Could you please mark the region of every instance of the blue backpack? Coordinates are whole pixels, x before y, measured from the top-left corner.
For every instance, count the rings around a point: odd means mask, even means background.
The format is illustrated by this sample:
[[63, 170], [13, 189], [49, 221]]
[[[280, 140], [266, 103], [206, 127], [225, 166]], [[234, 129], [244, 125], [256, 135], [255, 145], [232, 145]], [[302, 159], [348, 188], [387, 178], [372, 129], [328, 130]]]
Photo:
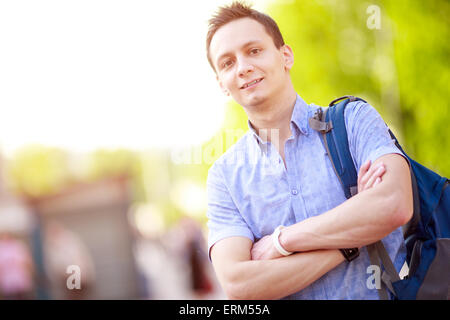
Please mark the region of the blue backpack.
[[[381, 286], [378, 290], [379, 298], [384, 300], [389, 299], [450, 299], [450, 180], [440, 176], [408, 157], [401, 147], [393, 133], [389, 130], [390, 134], [396, 145], [409, 160], [412, 184], [414, 205], [414, 211], [412, 219], [403, 227], [403, 234], [407, 251], [406, 261], [409, 268], [409, 274], [401, 280], [381, 240], [367, 247], [371, 264], [380, 267], [383, 272], [381, 278]], [[328, 108], [319, 108], [313, 117], [309, 119], [310, 126], [321, 133], [325, 147], [335, 171], [341, 183], [347, 198], [351, 197], [357, 193], [357, 172], [350, 153], [344, 116], [345, 108], [348, 102], [365, 100], [352, 96], [345, 96], [332, 101]]]

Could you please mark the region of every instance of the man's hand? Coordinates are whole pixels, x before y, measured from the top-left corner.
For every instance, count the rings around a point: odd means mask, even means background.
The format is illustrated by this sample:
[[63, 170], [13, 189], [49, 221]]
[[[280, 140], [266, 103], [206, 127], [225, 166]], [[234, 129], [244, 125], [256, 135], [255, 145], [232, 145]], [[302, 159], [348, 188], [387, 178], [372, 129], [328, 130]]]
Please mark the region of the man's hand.
[[273, 242], [272, 235], [267, 235], [262, 238], [253, 244], [253, 246], [251, 250], [251, 256], [252, 260], [265, 260], [278, 258], [283, 256], [276, 250], [276, 249], [273, 244]]
[[370, 160], [367, 160], [361, 167], [358, 176], [358, 193], [371, 188], [375, 186], [381, 182], [382, 177], [386, 171], [383, 162], [380, 163], [375, 166], [371, 166]]

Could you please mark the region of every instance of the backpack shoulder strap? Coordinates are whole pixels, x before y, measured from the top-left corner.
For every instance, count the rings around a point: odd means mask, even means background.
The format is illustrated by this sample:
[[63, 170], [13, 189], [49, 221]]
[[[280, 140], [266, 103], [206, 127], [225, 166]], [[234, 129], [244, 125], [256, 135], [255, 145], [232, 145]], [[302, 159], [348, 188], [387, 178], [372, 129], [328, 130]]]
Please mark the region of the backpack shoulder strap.
[[[357, 193], [357, 172], [351, 154], [349, 147], [345, 119], [345, 108], [349, 102], [356, 101], [367, 102], [360, 98], [352, 96], [344, 96], [332, 101], [324, 113], [321, 107], [310, 120], [310, 127], [322, 133], [324, 144], [334, 169], [344, 190], [347, 200]], [[396, 271], [382, 242], [379, 241], [375, 243], [367, 246], [370, 260], [372, 265], [376, 265], [381, 269], [382, 264], [385, 269], [382, 276], [383, 288], [378, 288], [378, 294], [382, 300], [389, 299], [387, 288], [395, 295], [391, 282], [400, 280]]]
[[324, 113], [320, 107], [312, 119], [311, 118], [309, 123], [312, 128], [320, 132], [323, 136], [324, 144], [336, 174], [344, 190], [345, 195], [347, 199], [351, 197], [357, 193], [357, 173], [349, 148], [344, 114], [346, 105], [350, 102], [355, 101], [366, 101], [360, 98], [351, 96], [344, 96], [332, 101]]

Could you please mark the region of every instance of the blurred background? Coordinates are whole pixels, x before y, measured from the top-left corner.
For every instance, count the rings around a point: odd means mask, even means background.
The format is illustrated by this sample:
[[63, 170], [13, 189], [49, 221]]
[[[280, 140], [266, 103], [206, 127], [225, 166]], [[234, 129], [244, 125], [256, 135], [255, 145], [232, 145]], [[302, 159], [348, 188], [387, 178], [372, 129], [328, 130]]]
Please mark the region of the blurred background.
[[[205, 39], [208, 19], [218, 6], [230, 1], [170, 1], [154, 4], [148, 1], [0, 1], [0, 299], [221, 299], [225, 297], [217, 282], [206, 253], [206, 176], [211, 164], [247, 131], [246, 115], [240, 106], [222, 96], [205, 56]], [[445, 176], [450, 177], [449, 84], [449, 30], [450, 2], [445, 0], [421, 1], [292, 0], [278, 1], [252, 1], [254, 7], [271, 15], [278, 23], [285, 40], [294, 50], [295, 60], [292, 76], [297, 91], [307, 103], [326, 105], [336, 97], [349, 94], [364, 98], [378, 110], [397, 136], [407, 153], [417, 161]]]

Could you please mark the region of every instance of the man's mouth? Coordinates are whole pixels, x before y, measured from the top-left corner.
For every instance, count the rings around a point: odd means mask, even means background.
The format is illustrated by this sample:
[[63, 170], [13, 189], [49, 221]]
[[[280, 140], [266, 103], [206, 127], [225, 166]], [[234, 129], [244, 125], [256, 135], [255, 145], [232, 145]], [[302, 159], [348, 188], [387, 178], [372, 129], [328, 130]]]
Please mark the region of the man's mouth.
[[262, 81], [265, 78], [258, 78], [260, 79], [256, 79], [250, 82], [246, 83], [242, 86], [241, 85], [240, 89], [245, 89], [249, 87], [251, 87]]

